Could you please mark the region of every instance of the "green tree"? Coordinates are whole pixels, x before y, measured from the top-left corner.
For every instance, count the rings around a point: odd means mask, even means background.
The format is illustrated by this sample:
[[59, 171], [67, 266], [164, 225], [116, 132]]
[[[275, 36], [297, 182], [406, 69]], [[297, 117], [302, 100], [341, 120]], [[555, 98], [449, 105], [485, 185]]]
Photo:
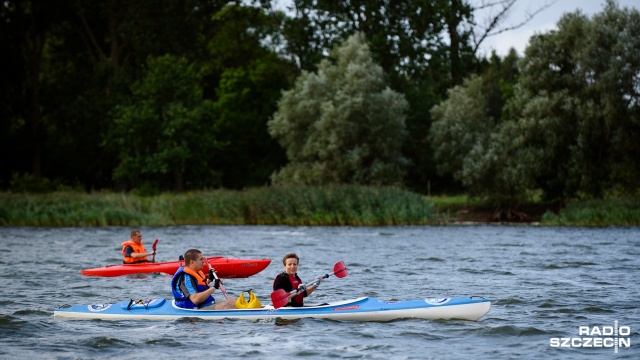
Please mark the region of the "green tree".
[[363, 34], [359, 33], [350, 37], [340, 46], [335, 48], [331, 55], [335, 62], [324, 60], [319, 64], [317, 73], [304, 72], [297, 80], [294, 88], [284, 93], [278, 105], [278, 110], [268, 125], [270, 134], [277, 139], [285, 149], [290, 163], [272, 177], [274, 183], [318, 184], [363, 184], [388, 185], [401, 183], [406, 160], [401, 153], [401, 147], [405, 134], [405, 114], [409, 107], [403, 96], [385, 86], [383, 69], [374, 63]]
[[178, 190], [219, 186], [219, 175], [209, 164], [223, 146], [216, 139], [217, 124], [212, 117], [212, 106], [210, 101], [204, 100], [200, 85], [198, 68], [184, 58], [168, 55], [156, 58], [149, 58], [147, 75], [133, 87], [133, 97], [130, 104], [118, 106], [114, 111], [114, 120], [105, 145], [119, 150], [118, 156], [119, 162], [113, 173], [114, 180], [128, 187], [156, 190]]
[[[1, 32], [0, 41], [3, 51], [2, 69], [0, 73], [1, 81], [2, 104], [0, 126], [3, 134], [0, 138], [4, 146], [11, 145], [0, 156], [0, 167], [6, 169], [11, 164], [19, 171], [30, 171], [37, 180], [43, 176], [43, 156], [47, 130], [51, 120], [43, 110], [42, 96], [43, 90], [42, 78], [46, 76], [44, 69], [48, 56], [48, 48], [52, 42], [60, 41], [57, 30], [68, 18], [69, 1], [62, 1], [56, 4], [47, 1], [29, 0], [18, 1], [10, 0], [3, 2], [0, 11]], [[6, 181], [10, 174], [5, 172], [3, 176]], [[16, 158], [20, 159], [22, 164], [15, 163]]]
[[433, 54], [442, 43], [441, 33], [444, 29], [443, 18], [447, 1], [400, 0], [393, 2], [382, 2], [375, 0], [357, 0], [353, 1], [337, 0], [325, 1], [303, 0], [293, 0], [295, 15], [287, 22], [293, 31], [287, 32], [289, 45], [293, 53], [298, 55], [302, 69], [311, 70], [318, 64], [323, 52], [332, 48], [348, 36], [356, 32], [362, 32], [368, 40], [374, 60], [390, 75], [399, 74], [414, 76], [422, 72], [429, 63], [428, 54]]
[[99, 146], [108, 128], [109, 115], [114, 106], [130, 95], [130, 86], [141, 77], [145, 62], [149, 55], [158, 56], [166, 53], [183, 54], [193, 60], [205, 58], [203, 35], [212, 14], [225, 4], [220, 1], [187, 0], [178, 2], [171, 0], [142, 0], [131, 2], [119, 0], [88, 1], [84, 0], [37, 1], [33, 0], [7, 0], [0, 9], [1, 24], [0, 41], [4, 51], [1, 81], [2, 113], [0, 117], [0, 144], [8, 150], [0, 152], [0, 186], [5, 186], [13, 173], [26, 173], [72, 183], [81, 182], [87, 189], [113, 186], [111, 175], [115, 162], [114, 152]]
[[463, 85], [456, 86], [449, 91], [447, 99], [432, 109], [432, 116], [434, 120], [429, 137], [430, 143], [434, 150], [434, 158], [438, 165], [438, 171], [442, 174], [451, 173], [456, 180], [463, 181], [462, 173], [465, 160], [472, 148], [478, 144], [486, 144], [490, 135], [496, 127], [496, 119], [489, 117], [487, 111], [488, 105], [483, 89], [483, 78], [479, 76], [472, 76], [464, 81]]
[[492, 196], [493, 190], [486, 191], [487, 184], [491, 182], [495, 173], [497, 165], [487, 166], [491, 171], [469, 170], [477, 164], [467, 158], [474, 150], [479, 156], [490, 145], [492, 136], [498, 129], [505, 116], [502, 111], [505, 103], [512, 96], [514, 84], [517, 78], [517, 54], [512, 50], [508, 56], [502, 59], [493, 53], [490, 65], [482, 75], [474, 75], [466, 79], [463, 84], [449, 90], [447, 100], [433, 107], [431, 114], [434, 121], [429, 136], [429, 142], [433, 149], [438, 171], [443, 176], [451, 174], [454, 179], [464, 184], [470, 193], [477, 196]]
[[294, 16], [285, 23], [283, 32], [287, 40], [289, 51], [294, 54], [302, 69], [312, 71], [328, 51], [341, 40], [356, 32], [362, 32], [368, 40], [374, 61], [381, 65], [391, 89], [404, 94], [410, 105], [405, 122], [411, 136], [405, 137], [402, 150], [412, 164], [406, 170], [405, 184], [417, 191], [427, 191], [427, 183], [437, 177], [426, 137], [431, 123], [429, 109], [439, 101], [450, 84], [450, 67], [446, 43], [443, 39], [447, 25], [444, 21], [448, 0], [439, 1], [405, 0], [390, 2], [382, 2], [374, 0], [342, 1], [331, 1], [293, 0]]
[[445, 188], [447, 180], [438, 178], [427, 138], [431, 124], [430, 108], [444, 98], [446, 90], [476, 69], [476, 60], [472, 51], [470, 24], [473, 9], [466, 1], [452, 0], [427, 1], [421, 0], [380, 1], [376, 0], [359, 0], [355, 1], [333, 0], [327, 1], [293, 0], [294, 16], [285, 23], [283, 32], [287, 40], [289, 51], [295, 55], [302, 69], [312, 71], [328, 51], [339, 41], [356, 32], [362, 32], [368, 40], [374, 61], [381, 65], [391, 89], [404, 94], [410, 105], [406, 120], [406, 127], [411, 136], [405, 138], [402, 151], [412, 164], [407, 168], [406, 185], [416, 191], [426, 192], [429, 183], [438, 183], [440, 191]]
[[286, 157], [282, 148], [268, 133], [267, 122], [276, 110], [281, 91], [289, 87], [289, 80], [295, 66], [277, 56], [274, 50], [269, 48], [266, 40], [276, 38], [278, 28], [273, 24], [272, 19], [262, 8], [229, 5], [214, 15], [212, 25], [215, 29], [206, 43], [210, 61], [205, 62], [205, 85], [211, 88], [211, 96], [214, 100], [214, 109], [219, 121], [218, 140], [230, 145], [212, 161], [220, 172], [222, 184], [226, 188], [239, 189], [250, 186], [262, 186], [269, 183], [269, 177], [276, 170], [286, 164]]
[[532, 37], [522, 62], [522, 74], [510, 110], [513, 116], [530, 128], [530, 132], [538, 134], [524, 145], [542, 154], [539, 162], [533, 164], [537, 171], [537, 182], [547, 198], [562, 200], [578, 196], [600, 197], [612, 189], [627, 192], [637, 192], [640, 178], [640, 145], [637, 140], [640, 134], [640, 113], [638, 83], [640, 68], [640, 55], [636, 50], [639, 46], [640, 15], [637, 10], [620, 9], [614, 1], [608, 1], [605, 9], [590, 20], [579, 12], [563, 16], [558, 23], [558, 31]]
[[510, 219], [517, 217], [523, 220], [527, 215], [516, 211], [529, 197], [531, 190], [535, 188], [535, 165], [540, 163], [541, 155], [538, 150], [526, 146], [532, 134], [526, 123], [508, 121], [499, 123], [488, 136], [475, 143], [463, 160], [461, 177], [470, 195], [482, 198], [489, 204], [495, 207], [494, 219]]
[[[531, 190], [542, 189], [544, 198], [561, 202], [574, 197], [599, 197], [610, 191], [633, 193], [638, 191], [638, 153], [639, 116], [637, 76], [640, 70], [640, 57], [634, 49], [639, 41], [633, 35], [640, 26], [638, 11], [621, 10], [611, 1], [603, 12], [590, 19], [579, 13], [567, 14], [558, 23], [559, 30], [533, 37], [519, 65], [521, 71], [515, 86], [494, 80], [515, 76], [506, 69], [505, 76], [496, 77], [490, 72], [481, 78], [472, 78], [450, 92], [448, 100], [433, 108], [434, 123], [431, 136], [440, 171], [450, 172], [465, 185], [471, 195], [482, 196], [500, 207], [509, 209], [508, 215], [524, 201]], [[497, 98], [498, 88], [507, 104], [501, 111], [489, 105], [489, 98]], [[483, 87], [483, 81], [493, 85]]]
[[[477, 56], [477, 50], [486, 38], [518, 27], [529, 21], [536, 13], [549, 6], [548, 1], [542, 3], [520, 23], [510, 27], [504, 26], [517, 0], [476, 1], [460, 0], [406, 0], [390, 1], [368, 0], [291, 0], [293, 16], [285, 21], [282, 31], [287, 41], [289, 54], [296, 59], [302, 69], [311, 71], [337, 42], [358, 31], [364, 33], [369, 43], [374, 60], [381, 65], [388, 78], [388, 83], [392, 89], [404, 94], [410, 105], [406, 120], [406, 127], [411, 136], [407, 137], [403, 146], [403, 152], [411, 163], [404, 183], [417, 192], [426, 192], [428, 184], [434, 184], [438, 191], [460, 189], [450, 185], [450, 178], [438, 175], [428, 139], [432, 118], [429, 110], [445, 98], [447, 90], [453, 86], [462, 84], [462, 79], [474, 73], [480, 73], [488, 64], [486, 60]], [[474, 16], [484, 14], [478, 22]]]
[[[145, 74], [147, 58], [171, 54], [187, 58], [191, 62], [200, 63], [208, 59], [205, 49], [205, 30], [210, 28], [211, 16], [224, 5], [223, 1], [214, 2], [198, 0], [175, 1], [171, 0], [139, 0], [135, 1], [111, 0], [92, 1], [74, 0], [69, 23], [61, 28], [63, 41], [56, 46], [49, 76], [50, 80], [46, 98], [50, 100], [47, 110], [55, 120], [55, 127], [51, 127], [46, 147], [48, 156], [48, 173], [82, 181], [87, 189], [115, 186], [112, 179], [113, 170], [119, 164], [118, 155], [120, 149], [100, 147], [110, 127], [112, 110], [117, 106], [128, 104], [132, 95], [132, 84], [140, 81]], [[78, 154], [78, 147], [84, 150]]]
[[440, 173], [451, 173], [455, 179], [462, 183], [470, 196], [481, 198], [496, 208], [495, 218], [525, 217], [516, 210], [527, 198], [529, 190], [535, 186], [533, 168], [529, 165], [539, 163], [539, 154], [524, 147], [531, 133], [529, 128], [523, 128], [523, 122], [501, 121], [501, 115], [491, 104], [491, 98], [505, 88], [503, 78], [497, 76], [493, 68], [483, 76], [473, 76], [465, 80], [464, 85], [454, 87], [449, 93], [448, 99], [432, 109], [434, 121], [430, 138]]

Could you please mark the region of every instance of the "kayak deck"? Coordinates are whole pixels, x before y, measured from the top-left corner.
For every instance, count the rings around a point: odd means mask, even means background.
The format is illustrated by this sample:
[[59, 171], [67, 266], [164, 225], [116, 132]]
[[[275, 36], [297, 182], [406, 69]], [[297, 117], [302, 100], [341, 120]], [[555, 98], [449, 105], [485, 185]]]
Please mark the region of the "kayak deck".
[[156, 299], [134, 304], [129, 301], [113, 304], [79, 305], [60, 308], [53, 312], [55, 317], [81, 319], [123, 320], [173, 320], [183, 318], [222, 319], [240, 319], [255, 320], [279, 318], [286, 319], [317, 318], [350, 321], [389, 321], [408, 318], [423, 319], [455, 319], [476, 321], [489, 312], [491, 304], [489, 300], [475, 297], [432, 299], [387, 302], [372, 298], [364, 297], [361, 298], [295, 308], [291, 307], [284, 307], [276, 309], [271, 305], [253, 309], [209, 310], [185, 309], [176, 307], [172, 300]]

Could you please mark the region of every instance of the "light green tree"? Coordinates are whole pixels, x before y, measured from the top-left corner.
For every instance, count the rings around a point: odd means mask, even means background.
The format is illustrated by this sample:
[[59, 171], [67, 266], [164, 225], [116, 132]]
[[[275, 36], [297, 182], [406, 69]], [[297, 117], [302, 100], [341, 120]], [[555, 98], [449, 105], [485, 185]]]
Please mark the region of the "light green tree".
[[539, 164], [540, 152], [536, 149], [525, 146], [530, 139], [531, 133], [524, 122], [507, 121], [499, 123], [490, 135], [475, 143], [463, 161], [461, 176], [464, 184], [468, 189], [470, 195], [482, 198], [495, 207], [494, 219], [502, 219], [525, 218], [526, 214], [519, 212], [518, 208], [527, 200], [530, 194], [530, 190], [535, 188], [535, 169], [534, 165]]
[[521, 158], [515, 155], [528, 134], [515, 127], [516, 123], [511, 121], [501, 122], [494, 117], [488, 98], [494, 92], [500, 90], [501, 78], [486, 76], [473, 76], [464, 81], [463, 85], [457, 86], [449, 91], [448, 99], [432, 109], [432, 115], [435, 121], [432, 127], [429, 140], [434, 150], [434, 156], [438, 163], [438, 171], [443, 174], [450, 173], [465, 186], [470, 196], [485, 199], [497, 208], [496, 216], [523, 216], [513, 211], [526, 199], [531, 180], [528, 166], [521, 167]]
[[401, 148], [405, 135], [405, 115], [408, 110], [408, 104], [403, 95], [396, 92], [385, 86], [383, 69], [373, 62], [370, 51], [363, 34], [357, 32], [332, 51], [330, 60], [321, 60], [316, 73], [304, 72], [297, 80], [294, 87], [284, 93], [278, 104], [278, 110], [268, 124], [269, 132], [286, 150], [289, 163], [272, 177], [273, 183], [394, 185], [401, 184], [407, 160], [402, 156]]
[[429, 141], [434, 151], [434, 158], [437, 163], [438, 172], [442, 174], [451, 173], [455, 179], [463, 181], [462, 175], [464, 159], [477, 143], [486, 143], [495, 126], [495, 121], [487, 113], [487, 102], [483, 88], [483, 78], [479, 76], [472, 76], [464, 81], [462, 85], [456, 86], [448, 91], [448, 99], [433, 107], [431, 113], [434, 120], [429, 137]]

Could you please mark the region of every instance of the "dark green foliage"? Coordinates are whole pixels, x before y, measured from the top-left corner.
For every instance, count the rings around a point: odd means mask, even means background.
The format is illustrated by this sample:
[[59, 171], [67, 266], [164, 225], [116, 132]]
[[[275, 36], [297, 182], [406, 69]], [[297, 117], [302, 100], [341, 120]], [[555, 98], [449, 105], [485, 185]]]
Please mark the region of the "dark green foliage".
[[[146, 60], [170, 54], [186, 59], [198, 69], [206, 69], [218, 59], [207, 53], [207, 42], [217, 34], [217, 25], [212, 16], [233, 1], [214, 2], [195, 0], [177, 2], [169, 0], [124, 2], [120, 0], [101, 1], [60, 1], [55, 3], [36, 1], [7, 1], [2, 8], [3, 30], [0, 38], [4, 49], [9, 49], [9, 56], [4, 57], [2, 83], [3, 105], [0, 126], [2, 153], [0, 157], [0, 187], [7, 188], [12, 172], [31, 173], [37, 178], [46, 177], [65, 184], [81, 183], [86, 189], [122, 187], [122, 173], [114, 175], [119, 184], [112, 182], [113, 170], [121, 164], [118, 153], [122, 150], [115, 141], [104, 141], [111, 127], [113, 108], [130, 106], [134, 83], [140, 83], [146, 75]], [[263, 58], [276, 58], [270, 51], [257, 52], [267, 33], [261, 31], [253, 33], [254, 39], [243, 44], [257, 55], [249, 58], [259, 78], [253, 86], [264, 94], [248, 94], [227, 106], [247, 111], [243, 116], [258, 123], [227, 122], [231, 137], [242, 132], [235, 129], [247, 129], [245, 143], [255, 147], [244, 159], [232, 158], [243, 151], [241, 144], [221, 162], [213, 165], [221, 174], [237, 173], [225, 180], [240, 188], [248, 184], [264, 184], [273, 170], [282, 165], [284, 157], [266, 132], [266, 122], [274, 110], [279, 93], [288, 83], [283, 69]], [[140, 177], [139, 181], [123, 185], [154, 191], [165, 188], [181, 188], [178, 174], [171, 182], [155, 177]], [[192, 172], [200, 172], [186, 186], [218, 186], [221, 179], [199, 165]], [[205, 82], [212, 77], [204, 77], [199, 86], [207, 91], [204, 96], [215, 101], [217, 84]], [[249, 34], [260, 25], [244, 19], [244, 26], [226, 34]], [[257, 153], [265, 155], [253, 163], [243, 161]], [[234, 60], [246, 55], [237, 52], [224, 54]], [[220, 153], [206, 155], [222, 159]], [[250, 105], [244, 102], [248, 98], [254, 102]], [[222, 73], [233, 68], [220, 68]], [[161, 166], [156, 171], [167, 173]], [[239, 179], [247, 182], [237, 185]], [[230, 8], [242, 8], [235, 4]], [[105, 147], [101, 144], [117, 145]], [[201, 129], [193, 128], [199, 134]]]
[[209, 40], [207, 47], [212, 61], [204, 67], [205, 78], [215, 82], [207, 85], [216, 85], [215, 93], [214, 114], [219, 119], [218, 138], [220, 142], [228, 144], [224, 152], [218, 153], [212, 160], [212, 164], [221, 172], [221, 182], [225, 188], [241, 189], [246, 187], [267, 185], [272, 172], [286, 164], [286, 158], [282, 149], [269, 135], [267, 129], [267, 122], [276, 110], [278, 100], [283, 90], [289, 87], [289, 79], [293, 65], [280, 58], [263, 43], [264, 39], [277, 37], [277, 27], [272, 23], [273, 19], [260, 9], [237, 6], [229, 6], [216, 14], [213, 24], [217, 30]]
[[127, 105], [118, 106], [113, 113], [114, 120], [105, 143], [106, 147], [119, 149], [119, 162], [114, 171], [114, 180], [130, 188], [142, 184], [146, 184], [159, 190], [178, 190], [212, 187], [219, 185], [216, 181], [216, 171], [209, 166], [210, 160], [221, 147], [216, 137], [217, 128], [216, 119], [212, 118], [212, 103], [203, 99], [198, 79], [198, 70], [185, 59], [169, 55], [156, 58], [149, 58], [147, 76], [133, 87], [133, 100]]

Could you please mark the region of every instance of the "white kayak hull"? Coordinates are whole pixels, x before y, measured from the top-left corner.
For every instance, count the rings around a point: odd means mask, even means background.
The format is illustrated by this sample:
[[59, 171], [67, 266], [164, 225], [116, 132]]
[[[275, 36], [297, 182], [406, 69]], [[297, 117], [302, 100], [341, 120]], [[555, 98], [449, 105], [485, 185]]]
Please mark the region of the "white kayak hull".
[[60, 308], [54, 311], [54, 317], [78, 319], [123, 320], [173, 320], [183, 318], [222, 319], [236, 319], [259, 320], [280, 318], [288, 320], [306, 318], [313, 318], [352, 321], [388, 321], [411, 318], [420, 319], [455, 319], [476, 321], [489, 312], [491, 305], [489, 300], [477, 297], [430, 299], [385, 302], [372, 298], [361, 298], [295, 308], [285, 307], [276, 309], [270, 305], [254, 309], [210, 310], [184, 309], [176, 307], [172, 300], [158, 299], [129, 306], [130, 301], [112, 304], [78, 305]]

